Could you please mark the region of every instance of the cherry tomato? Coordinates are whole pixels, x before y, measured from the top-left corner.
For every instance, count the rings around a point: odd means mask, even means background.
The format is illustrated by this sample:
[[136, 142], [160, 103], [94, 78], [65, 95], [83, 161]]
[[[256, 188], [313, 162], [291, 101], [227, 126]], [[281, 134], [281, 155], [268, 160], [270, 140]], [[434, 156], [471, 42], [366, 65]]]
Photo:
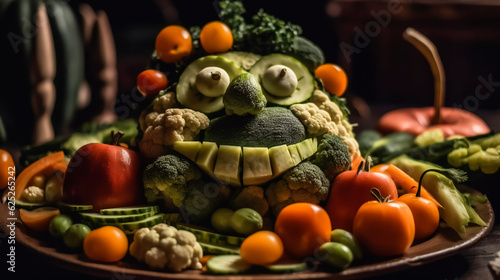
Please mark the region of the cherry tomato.
[[128, 239], [124, 232], [115, 226], [104, 226], [100, 228], [92, 230], [87, 236], [84, 241], [83, 246], [85, 254], [90, 260], [105, 262], [115, 262], [121, 260], [126, 254], [128, 250]]
[[279, 236], [275, 233], [271, 231], [263, 230], [254, 233], [246, 238], [243, 242], [240, 247], [240, 255], [242, 259], [249, 263], [257, 265], [265, 265], [273, 263], [279, 260], [283, 255], [284, 251], [284, 247], [282, 242]]
[[439, 225], [440, 218], [438, 209], [434, 202], [430, 200], [412, 193], [408, 193], [399, 197], [399, 201], [400, 201], [408, 205], [413, 215], [414, 220], [415, 224], [415, 240], [422, 240], [429, 237], [435, 232]]
[[192, 50], [192, 39], [191, 35], [187, 29], [181, 26], [175, 25], [169, 25], [160, 31], [156, 38], [155, 47], [158, 57], [163, 61], [167, 63], [173, 63], [179, 61], [183, 58], [189, 56]]
[[403, 254], [412, 244], [415, 236], [415, 225], [412, 213], [408, 205], [398, 200], [388, 201], [372, 200], [365, 203], [360, 207], [355, 216], [353, 226], [353, 234], [368, 253], [377, 256], [383, 256], [385, 257], [399, 255]]
[[137, 78], [137, 87], [141, 94], [145, 96], [153, 95], [157, 95], [160, 91], [166, 88], [168, 83], [168, 79], [164, 73], [160, 71], [152, 69], [148, 69], [140, 73]]
[[374, 199], [370, 192], [370, 188], [377, 188], [384, 197], [391, 195], [391, 199], [396, 199], [398, 195], [396, 186], [393, 180], [386, 174], [375, 172], [370, 172], [362, 170], [350, 170], [341, 173], [336, 177], [332, 183], [328, 200], [325, 208], [330, 217], [333, 229], [340, 228], [352, 232], [352, 226], [355, 215], [361, 205], [366, 202]]
[[330, 219], [326, 211], [321, 207], [317, 205], [309, 203], [295, 203], [287, 206], [278, 214], [275, 224], [275, 231], [282, 240], [286, 253], [292, 257], [301, 258], [312, 256], [317, 249], [324, 243], [330, 240], [330, 234], [332, 229]]
[[318, 66], [314, 73], [316, 77], [321, 79], [326, 90], [326, 91], [339, 97], [343, 95], [347, 87], [348, 81], [347, 76], [343, 69], [339, 66], [335, 64], [328, 63]]
[[206, 24], [202, 29], [200, 33], [200, 43], [204, 50], [208, 53], [219, 53], [228, 51], [232, 47], [233, 43], [233, 37], [232, 33], [230, 29], [227, 25], [222, 22], [218, 21], [213, 21]]
[[13, 159], [11, 155], [8, 151], [1, 149], [0, 150], [0, 190], [5, 189], [9, 184], [9, 183], [13, 181], [15, 177], [15, 167]]

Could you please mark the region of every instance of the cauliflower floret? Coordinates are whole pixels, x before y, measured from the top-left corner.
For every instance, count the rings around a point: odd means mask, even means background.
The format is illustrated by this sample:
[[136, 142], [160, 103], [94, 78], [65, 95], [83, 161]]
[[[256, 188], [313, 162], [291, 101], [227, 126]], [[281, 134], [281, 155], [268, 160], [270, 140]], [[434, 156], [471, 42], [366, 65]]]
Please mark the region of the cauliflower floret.
[[200, 245], [197, 241], [195, 235], [190, 232], [182, 230], [178, 230], [174, 227], [163, 223], [159, 223], [151, 228], [140, 228], [134, 235], [134, 239], [130, 246], [130, 254], [140, 262], [144, 262], [150, 267], [154, 269], [161, 270], [166, 269], [175, 272], [179, 272], [185, 269], [196, 269], [198, 270], [202, 268], [200, 260], [204, 254]]
[[31, 202], [40, 202], [44, 200], [45, 198], [45, 190], [37, 186], [30, 186], [26, 188], [25, 188], [23, 192], [22, 196], [26, 201]]
[[185, 108], [170, 108], [161, 113], [154, 111], [144, 116], [143, 123], [145, 128], [143, 137], [139, 144], [140, 151], [148, 158], [155, 158], [166, 153], [173, 144], [177, 141], [194, 140], [200, 131], [207, 128], [210, 120], [206, 115], [200, 112]]
[[177, 105], [176, 97], [175, 92], [171, 92], [162, 93], [152, 101], [148, 108], [142, 111], [139, 119], [139, 123], [140, 129], [144, 132], [148, 126], [150, 126], [151, 121], [155, 119], [157, 115], [163, 113], [167, 109], [176, 107]]
[[317, 204], [327, 199], [330, 187], [330, 182], [322, 170], [316, 165], [308, 161], [304, 161], [295, 167], [284, 173], [281, 179], [273, 182], [266, 188], [266, 198], [273, 213], [276, 217], [280, 213], [283, 208], [293, 203], [300, 202], [307, 202]]
[[354, 157], [360, 154], [359, 149], [359, 145], [354, 136], [352, 125], [347, 119], [345, 119], [341, 109], [335, 102], [330, 100], [327, 94], [320, 90], [315, 90], [311, 98], [311, 102], [291, 105], [290, 109], [294, 114], [302, 123], [306, 127], [309, 137], [316, 137], [325, 134], [336, 135], [340, 137], [347, 146], [351, 157]]

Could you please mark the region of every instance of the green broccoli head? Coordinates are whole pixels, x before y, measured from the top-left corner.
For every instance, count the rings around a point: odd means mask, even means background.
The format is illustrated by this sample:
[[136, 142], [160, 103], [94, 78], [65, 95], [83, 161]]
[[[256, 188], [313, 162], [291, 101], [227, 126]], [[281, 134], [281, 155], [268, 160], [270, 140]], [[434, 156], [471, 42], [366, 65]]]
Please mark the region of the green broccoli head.
[[190, 223], [203, 224], [207, 223], [209, 221], [212, 214], [229, 195], [229, 188], [225, 186], [222, 186], [213, 181], [193, 180], [188, 182], [186, 187], [188, 191], [182, 204], [179, 208], [182, 217], [185, 223], [190, 224]]
[[273, 213], [276, 217], [283, 208], [293, 203], [300, 202], [307, 202], [317, 204], [327, 199], [330, 187], [330, 182], [324, 173], [318, 166], [307, 161], [304, 161], [298, 165], [283, 174], [281, 179], [270, 183], [266, 190], [266, 198]]
[[223, 101], [225, 108], [226, 114], [246, 115], [248, 114], [255, 115], [262, 111], [266, 106], [267, 100], [263, 93], [260, 85], [252, 74], [246, 72], [239, 75], [232, 80], [227, 88], [225, 93], [223, 96]]
[[159, 200], [164, 200], [165, 203], [171, 201], [178, 207], [182, 205], [186, 197], [188, 188], [188, 183], [195, 180], [200, 180], [202, 176], [201, 170], [191, 161], [172, 154], [168, 154], [159, 157], [153, 162], [147, 165], [143, 173], [143, 180], [146, 198], [149, 203], [153, 203]]
[[347, 145], [343, 142], [341, 138], [335, 135], [324, 134], [321, 139], [318, 145], [317, 152], [312, 156], [311, 162], [319, 167], [325, 174], [327, 178], [331, 181], [339, 174], [344, 171], [349, 170], [351, 163], [351, 157]]

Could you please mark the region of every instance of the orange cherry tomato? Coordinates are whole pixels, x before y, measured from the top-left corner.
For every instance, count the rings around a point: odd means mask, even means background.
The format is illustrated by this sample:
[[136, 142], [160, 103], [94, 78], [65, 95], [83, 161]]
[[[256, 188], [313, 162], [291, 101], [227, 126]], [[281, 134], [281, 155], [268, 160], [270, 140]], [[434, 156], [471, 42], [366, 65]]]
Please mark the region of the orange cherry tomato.
[[352, 232], [353, 221], [357, 211], [362, 204], [374, 199], [370, 192], [371, 188], [377, 188], [385, 198], [390, 195], [391, 199], [396, 199], [398, 195], [396, 186], [393, 180], [386, 174], [362, 170], [349, 170], [339, 174], [332, 183], [328, 200], [325, 208], [330, 217], [333, 229], [340, 228]]
[[408, 193], [400, 196], [398, 200], [408, 205], [413, 215], [414, 220], [415, 224], [415, 240], [422, 240], [431, 236], [435, 232], [439, 225], [440, 218], [438, 209], [436, 205], [431, 201], [423, 197], [417, 195], [413, 193]]
[[302, 203], [294, 203], [287, 206], [278, 214], [275, 224], [275, 232], [281, 239], [283, 243], [285, 251], [289, 256], [297, 258], [305, 258], [313, 255], [316, 250], [324, 243], [330, 240], [330, 234], [332, 229], [330, 219], [326, 211], [320, 206], [310, 203]]
[[121, 260], [126, 254], [128, 250], [128, 239], [124, 232], [120, 229], [114, 226], [104, 226], [97, 229], [92, 230], [85, 238], [83, 245], [84, 253], [89, 259], [102, 262], [115, 262]]
[[279, 236], [275, 233], [271, 231], [263, 230], [254, 233], [246, 238], [243, 242], [240, 247], [240, 255], [242, 259], [249, 263], [257, 265], [265, 265], [273, 263], [279, 260], [283, 255], [284, 251], [284, 247], [282, 242]]
[[222, 22], [218, 21], [213, 21], [206, 24], [202, 29], [200, 33], [200, 43], [204, 50], [208, 53], [219, 53], [228, 51], [232, 47], [233, 43], [233, 36], [231, 30], [227, 25]]
[[162, 90], [166, 88], [168, 83], [168, 79], [164, 73], [160, 71], [152, 69], [148, 69], [140, 73], [137, 78], [137, 87], [140, 93], [145, 96], [156, 95]]
[[415, 236], [415, 224], [412, 213], [408, 205], [399, 200], [389, 201], [372, 200], [363, 204], [359, 209], [355, 216], [353, 226], [353, 234], [368, 253], [377, 256], [394, 256], [403, 254], [412, 244]]
[[167, 63], [173, 63], [179, 61], [183, 58], [189, 56], [192, 50], [192, 39], [191, 35], [187, 29], [181, 26], [175, 25], [169, 25], [160, 31], [156, 38], [155, 47], [158, 57], [163, 61]]
[[40, 232], [48, 233], [51, 220], [56, 216], [60, 215], [60, 210], [54, 207], [44, 206], [45, 207], [40, 207], [30, 211], [25, 209], [20, 209], [19, 211], [21, 220], [25, 226], [33, 230]]
[[1, 149], [0, 150], [0, 190], [5, 189], [12, 182], [15, 181], [15, 167], [13, 159], [11, 155], [8, 151]]
[[348, 81], [347, 76], [343, 69], [339, 66], [335, 64], [327, 63], [316, 68], [314, 73], [315, 77], [320, 78], [322, 81], [326, 91], [339, 97], [343, 95], [347, 87]]

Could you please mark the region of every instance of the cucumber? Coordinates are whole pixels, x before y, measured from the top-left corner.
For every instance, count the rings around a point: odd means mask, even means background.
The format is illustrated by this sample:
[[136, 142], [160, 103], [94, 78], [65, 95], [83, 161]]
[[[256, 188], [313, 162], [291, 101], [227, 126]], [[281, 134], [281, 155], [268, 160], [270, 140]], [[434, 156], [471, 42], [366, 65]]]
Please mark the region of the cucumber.
[[[297, 103], [301, 103], [309, 99], [312, 95], [315, 88], [315, 82], [313, 76], [306, 66], [296, 59], [290, 56], [282, 54], [270, 54], [263, 57], [252, 66], [250, 73], [254, 75], [259, 83], [261, 84], [263, 92], [269, 104], [270, 103], [284, 106], [288, 106]], [[262, 77], [268, 68], [275, 65], [282, 65], [291, 69], [297, 78], [297, 86], [295, 91], [289, 96], [280, 97], [272, 94], [267, 90], [266, 90], [262, 83]]]
[[28, 202], [19, 200], [15, 200], [15, 207], [19, 209], [33, 210], [34, 209], [45, 206], [49, 206], [47, 202]]
[[93, 205], [87, 205], [71, 204], [62, 202], [58, 202], [60, 203], [57, 203], [57, 207], [61, 209], [61, 211], [66, 212], [80, 212], [89, 210], [93, 209]]
[[303, 270], [307, 269], [307, 263], [305, 262], [302, 262], [298, 263], [278, 263], [265, 266], [264, 267], [268, 270], [274, 273], [287, 273], [303, 271]]
[[198, 242], [202, 242], [207, 244], [216, 245], [236, 246], [238, 247], [241, 245], [245, 238], [237, 236], [225, 235], [207, 231], [191, 227], [184, 224], [174, 224], [175, 227], [180, 230], [185, 230], [193, 233], [197, 238]]
[[231, 61], [221, 56], [211, 55], [202, 57], [194, 61], [188, 65], [179, 78], [176, 88], [176, 96], [179, 103], [185, 107], [208, 114], [210, 113], [214, 113], [223, 109], [224, 107], [222, 96], [212, 97], [206, 96], [199, 92], [195, 85], [196, 77], [199, 72], [205, 68], [215, 66], [224, 69], [227, 73], [231, 81], [233, 79], [238, 75], [244, 72], [244, 71]]
[[198, 241], [203, 250], [204, 255], [211, 255], [209, 254], [218, 255], [239, 255], [239, 248], [240, 247], [227, 245], [228, 246], [210, 244]]
[[137, 221], [145, 219], [154, 215], [154, 212], [146, 212], [144, 213], [128, 215], [105, 215], [97, 213], [80, 213], [81, 218], [90, 222], [98, 224], [108, 224], [123, 223]]
[[210, 273], [215, 274], [223, 275], [236, 274], [240, 274], [244, 273], [250, 269], [252, 265], [243, 260], [239, 255], [219, 255], [211, 258], [207, 261], [207, 269]]
[[102, 209], [100, 210], [100, 214], [107, 215], [129, 215], [140, 214], [144, 213], [151, 212], [154, 214], [158, 213], [160, 209], [158, 205], [152, 205], [148, 206], [142, 206], [122, 207], [112, 208]]
[[138, 230], [141, 228], [150, 227], [152, 227], [158, 224], [166, 222], [165, 221], [165, 214], [161, 213], [159, 213], [152, 216], [142, 220], [130, 222], [123, 223], [109, 224], [117, 227], [121, 229], [124, 233], [129, 235], [133, 234]]

